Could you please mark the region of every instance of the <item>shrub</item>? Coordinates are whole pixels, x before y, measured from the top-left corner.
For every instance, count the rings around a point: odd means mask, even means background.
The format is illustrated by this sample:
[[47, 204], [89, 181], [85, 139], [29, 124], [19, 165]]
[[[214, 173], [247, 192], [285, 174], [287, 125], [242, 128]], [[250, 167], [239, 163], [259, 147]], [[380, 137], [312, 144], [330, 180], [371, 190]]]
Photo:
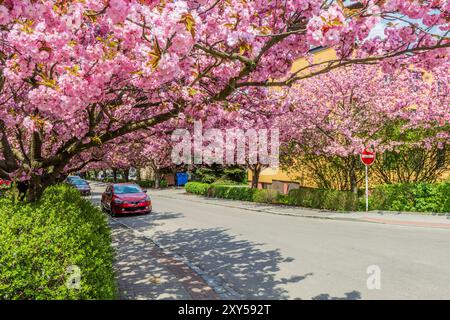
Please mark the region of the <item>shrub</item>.
[[120, 183], [125, 182], [125, 179], [121, 179], [117, 178], [115, 182], [114, 179], [115, 178], [108, 177], [104, 179], [103, 182], [108, 183]]
[[235, 166], [225, 167], [217, 165], [214, 165], [210, 167], [202, 167], [194, 169], [194, 180], [197, 181], [211, 184], [217, 181], [219, 181], [218, 183], [222, 183], [221, 181], [226, 181], [227, 185], [231, 182], [235, 184], [244, 183], [247, 177], [247, 171], [239, 166]]
[[376, 187], [371, 193], [369, 200], [369, 204], [372, 209], [398, 211], [432, 212], [439, 213], [443, 213], [450, 212], [450, 183], [439, 183], [437, 184], [423, 183], [414, 184], [408, 183], [403, 184], [385, 185]]
[[289, 203], [289, 199], [288, 195], [283, 194], [279, 193], [277, 196], [277, 198], [276, 202], [279, 204], [288, 205]]
[[292, 190], [289, 192], [287, 202], [292, 205], [299, 206], [322, 209], [345, 211], [356, 211], [359, 207], [359, 199], [357, 195], [349, 191], [330, 190], [307, 188], [302, 187], [302, 188]]
[[200, 195], [204, 195], [206, 196], [210, 187], [210, 185], [205, 183], [197, 182], [188, 182], [185, 186], [185, 190], [189, 193], [197, 194]]
[[253, 201], [253, 196], [256, 189], [252, 189], [246, 186], [241, 186], [219, 185], [211, 185], [208, 195], [213, 197], [229, 199], [248, 201]]
[[[110, 299], [115, 297], [115, 282], [112, 264], [113, 258], [110, 233], [106, 217], [87, 200], [83, 199], [74, 188], [64, 185], [47, 188], [39, 202], [31, 204], [26, 204], [18, 202], [11, 197], [0, 199], [0, 299]], [[81, 289], [70, 289], [66, 286], [70, 273], [67, 269], [71, 266], [79, 266], [81, 273]]]
[[160, 188], [167, 188], [168, 186], [168, 184], [166, 180], [160, 180], [160, 185], [159, 183]]
[[[139, 181], [136, 181], [136, 182], [140, 187], [145, 188], [155, 188], [155, 181], [153, 180], [143, 180]], [[169, 185], [168, 184], [166, 180], [160, 180], [159, 185], [160, 188], [165, 188]]]
[[195, 174], [196, 180], [199, 180], [200, 182], [209, 184], [214, 182], [218, 177], [217, 178], [216, 174], [213, 169], [207, 168], [198, 168], [195, 170]]
[[255, 202], [264, 203], [278, 203], [278, 197], [280, 193], [276, 190], [266, 189], [254, 189], [253, 199], [251, 199]]
[[[298, 189], [291, 190], [288, 195], [284, 195], [275, 190], [267, 189], [253, 189], [243, 185], [239, 186], [231, 185], [208, 184], [197, 182], [189, 182], [185, 187], [187, 192], [212, 197], [237, 200], [290, 205], [322, 209], [341, 211], [354, 211], [363, 210], [365, 206], [363, 192], [361, 191], [357, 194], [347, 191], [307, 188], [303, 187]], [[450, 182], [436, 184], [409, 184], [387, 185], [375, 188], [371, 193], [369, 200], [370, 209], [401, 211], [433, 212], [442, 213], [450, 212]]]
[[136, 182], [140, 187], [145, 188], [154, 188], [155, 184], [155, 181], [151, 180], [141, 180]]
[[222, 179], [234, 182], [239, 184], [240, 183], [245, 183], [247, 179], [247, 170], [244, 169], [240, 167], [226, 167], [225, 169], [224, 167]]
[[224, 178], [220, 178], [216, 180], [211, 184], [216, 185], [244, 185], [240, 182], [238, 182]]

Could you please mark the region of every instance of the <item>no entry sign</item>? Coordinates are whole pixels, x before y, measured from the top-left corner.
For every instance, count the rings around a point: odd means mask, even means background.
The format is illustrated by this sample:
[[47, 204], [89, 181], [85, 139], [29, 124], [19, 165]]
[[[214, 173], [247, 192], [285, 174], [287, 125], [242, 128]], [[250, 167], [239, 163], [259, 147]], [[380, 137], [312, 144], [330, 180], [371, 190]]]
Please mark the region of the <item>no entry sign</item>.
[[375, 160], [375, 152], [367, 148], [360, 154], [360, 158], [363, 164], [364, 164], [367, 166], [373, 164], [373, 163]]
[[370, 210], [369, 209], [369, 200], [368, 202], [369, 195], [369, 191], [368, 170], [368, 166], [369, 166], [374, 163], [375, 159], [375, 153], [372, 149], [366, 148], [360, 153], [360, 158], [362, 162], [365, 166], [365, 193], [366, 211]]

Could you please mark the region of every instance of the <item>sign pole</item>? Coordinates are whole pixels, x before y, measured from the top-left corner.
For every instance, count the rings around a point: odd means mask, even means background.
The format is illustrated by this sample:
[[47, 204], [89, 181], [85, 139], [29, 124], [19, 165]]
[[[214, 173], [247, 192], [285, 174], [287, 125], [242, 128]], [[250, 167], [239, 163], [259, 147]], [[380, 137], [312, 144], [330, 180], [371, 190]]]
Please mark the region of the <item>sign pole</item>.
[[366, 212], [370, 211], [369, 210], [369, 206], [368, 201], [369, 193], [368, 170], [368, 166], [370, 166], [375, 161], [376, 155], [374, 151], [373, 150], [373, 146], [369, 149], [370, 148], [365, 148], [360, 154], [360, 158], [361, 162], [365, 165], [365, 184], [366, 189], [365, 192], [366, 208]]
[[365, 185], [366, 189], [365, 187], [366, 207], [366, 212], [370, 211], [368, 209], [369, 206], [368, 201], [368, 192], [369, 194], [368, 187], [368, 165], [365, 165]]

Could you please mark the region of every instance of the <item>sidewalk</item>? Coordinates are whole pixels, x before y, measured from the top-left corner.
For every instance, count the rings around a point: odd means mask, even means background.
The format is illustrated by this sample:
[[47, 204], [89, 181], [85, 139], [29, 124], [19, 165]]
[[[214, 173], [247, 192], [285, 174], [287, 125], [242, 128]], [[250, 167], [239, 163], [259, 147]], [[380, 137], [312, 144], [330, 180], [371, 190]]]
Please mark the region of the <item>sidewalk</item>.
[[282, 215], [294, 216], [308, 218], [315, 218], [367, 222], [418, 227], [441, 228], [450, 229], [450, 214], [444, 215], [436, 215], [416, 213], [405, 213], [376, 211], [362, 212], [353, 212], [341, 213], [325, 210], [297, 207], [281, 205], [264, 204], [235, 200], [213, 198], [209, 198], [186, 193], [185, 189], [175, 189], [149, 190], [152, 196], [177, 199], [181, 199], [213, 205], [243, 209], [258, 212]]
[[151, 241], [140, 235], [131, 229], [111, 218], [110, 223], [113, 241], [113, 246], [116, 252], [115, 261], [114, 266], [118, 283], [119, 299], [144, 300], [174, 299], [193, 300], [216, 300], [220, 298], [208, 284], [182, 261], [178, 260], [157, 246]]

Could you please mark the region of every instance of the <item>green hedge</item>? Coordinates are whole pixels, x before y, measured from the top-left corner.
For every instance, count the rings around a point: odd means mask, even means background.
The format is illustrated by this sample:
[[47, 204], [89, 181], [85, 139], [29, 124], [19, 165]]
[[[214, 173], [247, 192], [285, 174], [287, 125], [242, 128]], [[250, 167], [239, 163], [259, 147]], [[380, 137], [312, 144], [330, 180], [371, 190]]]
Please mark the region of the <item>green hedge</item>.
[[198, 182], [189, 182], [185, 184], [185, 190], [189, 193], [191, 193], [199, 195], [204, 195], [204, 196], [208, 195], [208, 191], [210, 187], [210, 184]]
[[440, 213], [446, 213], [450, 212], [450, 183], [446, 183], [430, 184], [426, 183], [410, 184], [404, 184], [386, 185], [380, 186], [371, 191], [371, 194], [369, 198], [369, 205], [371, 209], [395, 211], [431, 212]]
[[155, 184], [155, 181], [151, 180], [142, 180], [140, 181], [136, 181], [136, 182], [140, 187], [145, 188], [154, 188]]
[[166, 180], [160, 180], [160, 188], [167, 188], [168, 186], [168, 184]]
[[279, 199], [281, 194], [277, 191], [276, 190], [264, 189], [254, 189], [253, 198], [253, 202], [264, 203], [270, 203], [275, 204], [279, 203]]
[[349, 191], [330, 190], [307, 188], [302, 187], [298, 189], [290, 190], [287, 199], [287, 203], [291, 205], [314, 208], [342, 211], [358, 211], [360, 202], [358, 196]]
[[209, 196], [220, 198], [239, 200], [248, 201], [253, 201], [253, 197], [255, 193], [256, 189], [252, 189], [245, 186], [218, 185], [210, 185], [208, 193]]
[[283, 196], [274, 190], [258, 189], [253, 189], [243, 185], [235, 186], [237, 185], [223, 185], [209, 184], [198, 182], [190, 182], [185, 185], [186, 192], [206, 196], [220, 198], [236, 200], [249, 201], [263, 203], [280, 203]]
[[[302, 188], [291, 190], [288, 195], [281, 194], [275, 190], [265, 189], [252, 189], [246, 186], [220, 185], [210, 184], [195, 182], [189, 182], [185, 187], [187, 192], [212, 197], [266, 203], [281, 204], [339, 211], [357, 211], [364, 210], [364, 196], [362, 194], [357, 195], [349, 191], [330, 190], [309, 188]], [[371, 191], [369, 202], [370, 210], [404, 211], [446, 213], [450, 212], [450, 183], [430, 184], [419, 183], [421, 184], [406, 184], [386, 185], [377, 187]]]
[[[5, 299], [111, 299], [115, 297], [116, 289], [112, 264], [113, 260], [110, 231], [107, 222], [107, 218], [87, 200], [83, 199], [75, 189], [64, 184], [46, 189], [40, 201], [33, 204], [25, 204], [10, 197], [0, 199], [0, 300]], [[70, 288], [65, 284], [73, 274], [67, 269], [71, 266], [78, 266], [81, 272], [79, 289]]]
[[[153, 180], [143, 180], [139, 181], [136, 181], [136, 182], [140, 187], [145, 188], [155, 188], [155, 181]], [[166, 180], [160, 180], [160, 188], [165, 188], [169, 185], [168, 184]]]

